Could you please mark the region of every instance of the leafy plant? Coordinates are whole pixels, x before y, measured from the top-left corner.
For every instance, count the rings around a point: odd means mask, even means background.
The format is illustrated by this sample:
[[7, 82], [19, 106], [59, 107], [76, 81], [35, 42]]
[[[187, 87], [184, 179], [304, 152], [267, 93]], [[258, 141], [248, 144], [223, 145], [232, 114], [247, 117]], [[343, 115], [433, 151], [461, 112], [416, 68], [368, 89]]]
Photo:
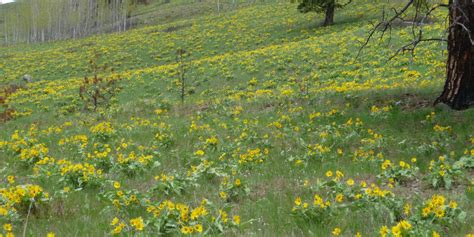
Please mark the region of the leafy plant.
[[190, 187], [190, 180], [186, 178], [182, 178], [174, 175], [170, 175], [162, 174], [158, 176], [155, 176], [155, 180], [158, 182], [150, 189], [155, 193], [160, 194], [170, 195], [174, 194], [179, 195], [183, 194], [186, 190], [189, 185]]
[[437, 161], [431, 159], [429, 167], [429, 171], [425, 177], [426, 180], [430, 183], [432, 187], [437, 188], [444, 188], [451, 189], [452, 185], [461, 179], [463, 174], [462, 169], [459, 165], [452, 165], [447, 156], [440, 156]]
[[400, 161], [398, 165], [393, 163], [389, 160], [384, 161], [381, 166], [382, 172], [376, 177], [383, 180], [391, 184], [396, 183], [402, 184], [408, 181], [413, 180], [419, 171], [419, 168], [413, 163], [416, 163], [416, 158], [413, 158], [412, 161], [413, 165], [403, 161]]

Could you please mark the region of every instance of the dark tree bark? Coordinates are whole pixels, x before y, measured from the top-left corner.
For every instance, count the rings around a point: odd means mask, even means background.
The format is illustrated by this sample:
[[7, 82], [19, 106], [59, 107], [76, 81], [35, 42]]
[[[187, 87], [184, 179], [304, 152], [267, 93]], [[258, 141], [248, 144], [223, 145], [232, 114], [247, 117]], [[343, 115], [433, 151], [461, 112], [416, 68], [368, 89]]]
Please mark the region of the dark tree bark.
[[329, 3], [326, 9], [325, 15], [325, 19], [322, 25], [325, 26], [333, 25], [334, 23], [335, 8], [336, 6], [335, 0], [334, 0]]
[[447, 72], [447, 76], [443, 92], [434, 103], [444, 103], [453, 109], [462, 110], [474, 105], [474, 30], [474, 2], [471, 0], [450, 0], [449, 18], [450, 24], [448, 39], [448, 49]]

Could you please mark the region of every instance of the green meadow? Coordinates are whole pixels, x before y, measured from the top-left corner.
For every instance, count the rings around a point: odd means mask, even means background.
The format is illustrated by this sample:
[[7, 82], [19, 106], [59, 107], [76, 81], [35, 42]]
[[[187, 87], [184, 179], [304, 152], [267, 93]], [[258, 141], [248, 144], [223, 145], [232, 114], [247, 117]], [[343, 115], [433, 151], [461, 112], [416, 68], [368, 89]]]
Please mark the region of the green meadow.
[[[382, 8], [400, 6], [382, 1], [361, 1], [336, 11], [336, 24], [328, 27], [318, 26], [324, 16], [297, 13], [296, 5], [286, 1], [258, 2], [233, 9], [229, 6], [218, 14], [207, 0], [197, 7], [179, 1], [167, 6], [153, 3], [140, 9], [135, 17], [145, 25], [125, 32], [97, 35], [82, 39], [33, 44], [0, 46], [0, 84], [2, 88], [0, 137], [0, 236], [150, 236], [165, 235], [284, 236], [472, 236], [473, 226], [474, 110], [454, 111], [432, 103], [441, 92], [445, 78], [446, 46], [441, 43], [425, 43], [415, 51], [415, 55], [403, 54], [388, 60], [398, 48], [410, 41], [411, 28], [402, 26], [392, 29], [391, 37], [373, 41], [356, 57], [374, 22], [380, 19]], [[438, 10], [432, 24], [425, 26], [425, 34], [434, 36], [444, 33], [444, 11]], [[33, 82], [25, 83], [20, 79], [26, 74], [32, 75]], [[179, 50], [185, 51], [181, 60], [177, 60]]]

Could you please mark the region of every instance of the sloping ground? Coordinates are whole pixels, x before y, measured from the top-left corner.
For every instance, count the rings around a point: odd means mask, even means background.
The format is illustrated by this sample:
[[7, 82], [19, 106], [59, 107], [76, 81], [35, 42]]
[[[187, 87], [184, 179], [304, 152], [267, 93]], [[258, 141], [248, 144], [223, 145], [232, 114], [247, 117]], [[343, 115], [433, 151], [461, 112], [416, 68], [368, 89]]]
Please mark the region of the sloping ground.
[[[261, 2], [240, 0], [227, 0], [219, 1], [219, 9], [216, 1], [208, 0], [192, 1], [194, 0], [178, 0], [167, 3], [164, 1], [156, 0], [149, 3], [151, 4], [137, 6], [132, 13], [132, 17], [131, 21], [139, 26], [155, 24], [164, 24], [190, 18], [236, 10], [249, 6], [261, 4], [259, 3]], [[277, 1], [265, 1], [268, 3], [274, 3]]]
[[[474, 150], [474, 111], [455, 112], [428, 106], [442, 85], [445, 65], [441, 45], [427, 45], [418, 50], [413, 61], [407, 54], [389, 62], [385, 61], [396, 47], [409, 39], [410, 29], [395, 29], [391, 42], [374, 42], [357, 61], [355, 55], [370, 26], [367, 22], [378, 14], [379, 4], [359, 4], [338, 12], [338, 25], [325, 28], [315, 27], [314, 16], [298, 14], [290, 3], [258, 5], [220, 15], [213, 15], [134, 30], [123, 34], [114, 34], [48, 44], [5, 48], [0, 53], [0, 72], [5, 76], [4, 85], [13, 83], [26, 72], [40, 79], [9, 95], [6, 105], [15, 111], [12, 119], [2, 124], [0, 146], [0, 197], [1, 224], [13, 224], [13, 233], [22, 234], [27, 219], [26, 234], [35, 235], [53, 232], [59, 236], [78, 235], [99, 236], [112, 233], [155, 235], [159, 233], [183, 234], [196, 233], [235, 235], [303, 235], [314, 236], [345, 235], [376, 236], [380, 231], [395, 235], [399, 232], [412, 236], [434, 235], [459, 236], [473, 232], [472, 177]], [[78, 92], [89, 61], [96, 52], [101, 55], [100, 61], [115, 68], [114, 76], [123, 78], [119, 83], [121, 88], [107, 108], [101, 106], [97, 112], [85, 111]], [[179, 47], [191, 53], [186, 58], [185, 103], [180, 102], [181, 84], [175, 59]], [[442, 34], [442, 23], [426, 26], [427, 34]], [[34, 205], [27, 199], [12, 202], [17, 196], [34, 198]]]
[[[26, 73], [42, 79], [51, 79], [64, 78], [83, 75], [89, 59], [95, 53], [101, 53], [106, 61], [117, 70], [127, 70], [171, 63], [175, 61], [177, 48], [184, 48], [192, 53], [192, 58], [208, 57], [234, 51], [254, 49], [268, 45], [282, 43], [306, 38], [318, 31], [323, 31], [314, 28], [313, 15], [296, 15], [292, 5], [287, 4], [269, 5], [260, 5], [234, 13], [227, 13], [220, 16], [216, 15], [166, 24], [143, 28], [122, 34], [114, 34], [98, 36], [78, 41], [67, 41], [50, 44], [29, 46], [24, 45], [2, 49], [0, 62], [4, 69], [3, 75], [10, 80], [15, 80]], [[355, 9], [356, 14], [351, 14], [351, 19], [355, 16], [362, 16], [364, 10], [361, 6], [359, 10]], [[343, 13], [341, 17], [348, 17]], [[327, 28], [324, 32], [330, 32]]]

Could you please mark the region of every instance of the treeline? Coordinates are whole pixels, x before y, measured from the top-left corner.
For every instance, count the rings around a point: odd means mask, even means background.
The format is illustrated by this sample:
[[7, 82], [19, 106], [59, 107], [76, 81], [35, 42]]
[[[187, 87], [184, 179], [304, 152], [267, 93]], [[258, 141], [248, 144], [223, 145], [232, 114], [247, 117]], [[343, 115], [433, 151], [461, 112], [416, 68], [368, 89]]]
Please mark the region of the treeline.
[[[172, 19], [177, 19], [181, 17], [213, 12], [219, 13], [224, 11], [228, 11], [260, 2], [271, 2], [275, 0], [157, 0], [17, 0], [12, 4], [0, 5], [0, 44], [31, 43], [57, 40], [82, 38], [93, 34], [123, 31], [137, 26], [141, 24], [152, 23], [158, 19], [162, 22], [166, 22]], [[150, 8], [157, 12], [152, 14], [144, 8], [136, 8], [141, 4], [147, 4], [152, 3], [161, 7], [158, 9]], [[193, 5], [193, 10], [189, 11], [189, 4]], [[150, 19], [145, 18], [149, 13]]]
[[129, 19], [134, 8], [137, 4], [148, 3], [149, 0], [17, 0], [15, 4], [9, 4], [8, 7], [0, 8], [1, 33], [5, 44], [17, 43], [21, 42], [28, 43], [84, 37], [96, 33], [116, 31], [123, 31], [130, 27]]

